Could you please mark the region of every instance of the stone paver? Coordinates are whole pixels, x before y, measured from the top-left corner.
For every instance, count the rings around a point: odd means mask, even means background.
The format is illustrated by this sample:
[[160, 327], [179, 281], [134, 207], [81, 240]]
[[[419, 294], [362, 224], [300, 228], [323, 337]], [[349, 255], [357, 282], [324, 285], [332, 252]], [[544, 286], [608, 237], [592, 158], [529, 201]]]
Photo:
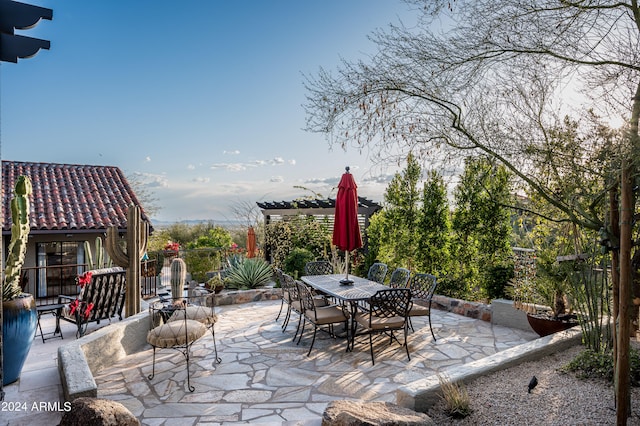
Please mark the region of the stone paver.
[[[319, 332], [311, 355], [306, 357], [312, 334], [308, 326], [299, 346], [292, 340], [297, 322], [294, 318], [284, 334], [281, 328], [283, 316], [275, 323], [280, 304], [279, 300], [217, 307], [219, 321], [214, 329], [222, 364], [214, 364], [213, 343], [209, 333], [192, 347], [191, 380], [196, 392], [190, 393], [186, 388], [185, 359], [181, 352], [161, 349], [157, 353], [156, 375], [152, 381], [147, 378], [151, 371], [152, 349], [133, 354], [95, 375], [99, 397], [115, 400], [126, 406], [146, 425], [244, 424], [317, 426], [328, 402], [338, 399], [352, 399], [395, 402], [397, 387], [427, 377], [447, 367], [470, 362], [537, 338], [533, 333], [511, 329], [437, 310], [432, 312], [432, 322], [437, 341], [433, 342], [427, 321], [419, 318], [412, 319], [416, 331], [409, 334], [411, 360], [407, 360], [405, 349], [396, 343], [389, 345], [387, 339], [381, 339], [375, 344], [376, 363], [372, 366], [367, 337], [362, 337], [357, 341], [354, 352], [345, 352], [345, 339], [333, 339], [326, 333]], [[58, 378], [51, 373], [57, 346], [49, 341], [45, 344], [35, 342], [19, 383], [5, 387], [8, 401], [61, 401], [62, 395]], [[51, 411], [10, 416], [0, 412], [0, 424], [33, 426], [56, 424], [62, 414]], [[63, 328], [66, 339], [73, 339], [73, 335]]]
[[117, 400], [134, 411], [143, 424], [162, 424], [164, 418], [181, 418], [185, 424], [210, 423], [279, 423], [303, 420], [319, 420], [328, 402], [337, 399], [353, 399], [395, 402], [397, 386], [429, 376], [446, 367], [475, 360], [509, 347], [523, 343], [536, 337], [530, 333], [505, 328], [444, 312], [434, 311], [432, 321], [437, 340], [434, 344], [427, 323], [422, 319], [414, 319], [415, 332], [410, 334], [411, 361], [407, 359], [404, 349], [396, 343], [389, 345], [387, 339], [380, 339], [375, 346], [376, 363], [372, 366], [367, 337], [361, 337], [353, 352], [345, 352], [345, 339], [332, 339], [328, 334], [319, 332], [311, 356], [306, 356], [312, 333], [308, 327], [299, 345], [292, 340], [297, 322], [293, 319], [286, 332], [282, 333], [281, 322], [274, 322], [280, 302], [261, 302], [219, 307], [219, 321], [216, 325], [216, 337], [222, 364], [213, 363], [213, 344], [210, 336], [203, 337], [192, 348], [191, 381], [196, 390], [192, 394], [186, 390], [185, 359], [180, 352], [169, 350], [157, 351], [156, 376], [150, 382], [147, 377], [151, 370], [152, 349], [131, 356], [96, 375], [99, 396]]

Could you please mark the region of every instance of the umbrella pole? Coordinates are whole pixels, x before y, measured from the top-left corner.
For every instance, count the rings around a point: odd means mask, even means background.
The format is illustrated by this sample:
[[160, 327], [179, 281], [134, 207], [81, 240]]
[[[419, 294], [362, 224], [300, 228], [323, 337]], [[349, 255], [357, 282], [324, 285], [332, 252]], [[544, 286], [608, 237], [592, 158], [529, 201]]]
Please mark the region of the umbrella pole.
[[346, 250], [346, 256], [345, 254], [346, 262], [345, 260], [346, 270], [346, 275], [345, 280], [348, 281], [349, 281], [349, 250]]

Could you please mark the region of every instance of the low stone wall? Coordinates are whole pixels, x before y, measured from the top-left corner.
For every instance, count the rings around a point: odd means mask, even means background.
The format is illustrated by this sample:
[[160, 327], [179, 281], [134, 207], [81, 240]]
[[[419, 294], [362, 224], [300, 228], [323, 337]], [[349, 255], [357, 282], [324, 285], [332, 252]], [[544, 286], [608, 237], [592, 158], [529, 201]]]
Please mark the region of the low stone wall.
[[[145, 311], [119, 322], [115, 322], [106, 327], [100, 329], [86, 335], [72, 343], [58, 347], [58, 368], [64, 393], [65, 401], [71, 401], [80, 397], [97, 397], [97, 386], [93, 377], [98, 372], [107, 365], [113, 364], [128, 355], [143, 350], [147, 345], [146, 337], [149, 327], [148, 312]], [[216, 305], [225, 305], [281, 299], [282, 288], [265, 287], [251, 290], [225, 291], [214, 296]]]
[[106, 366], [114, 363], [130, 354], [138, 352], [146, 346], [146, 335], [149, 329], [148, 311], [145, 311], [121, 321], [95, 331], [71, 343], [58, 347], [58, 369], [61, 379], [65, 401], [71, 401], [80, 397], [97, 397], [97, 386], [92, 376]]
[[[499, 352], [487, 357], [462, 365], [450, 366], [439, 373], [445, 376], [452, 382], [468, 383], [478, 377], [514, 366], [526, 361], [536, 360], [556, 352], [564, 350], [581, 343], [582, 334], [579, 326], [574, 328], [537, 339]], [[433, 375], [399, 387], [396, 394], [396, 404], [420, 412], [427, 412], [441, 397], [440, 382], [437, 375]]]
[[432, 307], [441, 310], [450, 312], [470, 318], [491, 322], [492, 320], [492, 314], [491, 305], [478, 302], [470, 302], [462, 300], [439, 295], [435, 294], [432, 300]]
[[227, 290], [215, 295], [215, 302], [216, 306], [238, 304], [253, 302], [273, 300], [280, 300], [282, 295], [282, 288], [267, 287], [248, 290]]

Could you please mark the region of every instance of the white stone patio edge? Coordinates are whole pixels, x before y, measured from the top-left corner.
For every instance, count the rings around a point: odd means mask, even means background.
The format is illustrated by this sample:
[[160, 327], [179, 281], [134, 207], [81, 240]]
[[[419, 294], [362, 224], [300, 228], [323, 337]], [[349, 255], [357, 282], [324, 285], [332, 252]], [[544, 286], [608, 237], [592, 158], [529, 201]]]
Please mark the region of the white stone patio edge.
[[[86, 335], [72, 343], [58, 347], [58, 369], [61, 380], [65, 401], [71, 401], [80, 397], [97, 397], [97, 387], [93, 375], [100, 371], [106, 366], [110, 365], [131, 354], [141, 351], [148, 345], [146, 339], [149, 328], [148, 312], [145, 308], [144, 311], [118, 322], [114, 322], [107, 326]], [[237, 304], [267, 300], [278, 300], [281, 296], [281, 288], [260, 288], [251, 290], [237, 291], [230, 291], [215, 295], [217, 305]]]
[[80, 397], [97, 397], [97, 385], [93, 376], [103, 368], [116, 362], [130, 354], [141, 351], [147, 345], [146, 338], [149, 328], [148, 311], [140, 313], [86, 335], [72, 343], [58, 347], [58, 369], [64, 394], [65, 401], [71, 401]]
[[[440, 375], [446, 375], [449, 381], [467, 383], [478, 377], [514, 366], [526, 361], [536, 360], [548, 355], [571, 347], [581, 342], [582, 334], [580, 326], [568, 330], [540, 338], [463, 365], [453, 366], [442, 371]], [[440, 398], [441, 393], [439, 380], [437, 374], [427, 378], [416, 381], [398, 388], [396, 395], [396, 403], [401, 406], [421, 412], [427, 412]]]

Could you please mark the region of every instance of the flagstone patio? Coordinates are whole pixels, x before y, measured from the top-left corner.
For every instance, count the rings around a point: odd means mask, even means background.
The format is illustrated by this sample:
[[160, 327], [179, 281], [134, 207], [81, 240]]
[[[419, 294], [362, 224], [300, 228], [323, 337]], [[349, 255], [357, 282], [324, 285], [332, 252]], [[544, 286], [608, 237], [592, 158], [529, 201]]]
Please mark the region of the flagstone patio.
[[117, 400], [126, 406], [145, 424], [159, 425], [170, 419], [180, 419], [181, 424], [215, 423], [290, 424], [320, 424], [321, 415], [328, 402], [337, 399], [353, 399], [395, 402], [398, 387], [427, 377], [447, 367], [477, 360], [537, 338], [533, 333], [499, 326], [441, 311], [433, 311], [432, 322], [437, 339], [434, 343], [424, 319], [414, 319], [415, 332], [410, 334], [410, 361], [399, 344], [388, 345], [388, 340], [380, 341], [376, 347], [376, 365], [372, 365], [367, 340], [357, 343], [354, 352], [346, 353], [344, 339], [333, 339], [324, 333], [319, 333], [310, 357], [306, 356], [311, 335], [309, 328], [299, 346], [292, 341], [297, 321], [292, 321], [284, 334], [281, 329], [282, 317], [276, 324], [275, 320], [280, 304], [279, 300], [218, 307], [220, 320], [216, 326], [216, 337], [222, 364], [214, 364], [213, 343], [210, 334], [202, 338], [193, 346], [191, 382], [197, 389], [191, 394], [186, 388], [185, 358], [178, 351], [162, 350], [157, 353], [156, 377], [150, 381], [152, 350], [148, 349], [130, 356], [95, 375], [99, 397]]

